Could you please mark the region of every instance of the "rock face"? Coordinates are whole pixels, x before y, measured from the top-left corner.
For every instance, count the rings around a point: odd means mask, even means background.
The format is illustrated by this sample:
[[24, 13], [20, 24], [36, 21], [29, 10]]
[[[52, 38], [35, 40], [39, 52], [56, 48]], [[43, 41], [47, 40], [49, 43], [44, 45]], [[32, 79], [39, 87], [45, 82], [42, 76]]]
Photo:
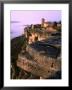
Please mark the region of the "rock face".
[[38, 42], [33, 43], [29, 45], [27, 45], [26, 51], [27, 52], [21, 53], [18, 55], [17, 66], [21, 68], [26, 71], [30, 72], [34, 75], [39, 76], [41, 78], [49, 78], [54, 76], [58, 74], [56, 73], [61, 71], [61, 58], [59, 58], [60, 52], [60, 47], [53, 47], [56, 43], [54, 41], [55, 44], [54, 43], [52, 47], [52, 43], [50, 45], [49, 42], [43, 41], [42, 42], [38, 41]]
[[[43, 63], [38, 64], [38, 63], [33, 60], [35, 59], [31, 60], [33, 59], [30, 60], [30, 58], [27, 58], [27, 57], [23, 55], [24, 56], [20, 55], [19, 56], [17, 63], [17, 67], [18, 66], [23, 69], [27, 71], [32, 73], [33, 74], [44, 78], [48, 78], [55, 74], [57, 72], [61, 70], [60, 67], [60, 61], [52, 60], [50, 62], [50, 60], [45, 64], [47, 65], [41, 64]], [[43, 62], [44, 62], [44, 61], [43, 60]]]

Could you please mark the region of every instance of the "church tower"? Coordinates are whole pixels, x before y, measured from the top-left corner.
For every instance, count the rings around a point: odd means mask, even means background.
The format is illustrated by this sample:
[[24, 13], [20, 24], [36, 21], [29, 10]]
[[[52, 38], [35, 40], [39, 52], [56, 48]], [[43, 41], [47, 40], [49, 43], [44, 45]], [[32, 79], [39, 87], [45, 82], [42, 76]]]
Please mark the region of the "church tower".
[[41, 27], [45, 26], [44, 25], [45, 19], [43, 17], [41, 20]]

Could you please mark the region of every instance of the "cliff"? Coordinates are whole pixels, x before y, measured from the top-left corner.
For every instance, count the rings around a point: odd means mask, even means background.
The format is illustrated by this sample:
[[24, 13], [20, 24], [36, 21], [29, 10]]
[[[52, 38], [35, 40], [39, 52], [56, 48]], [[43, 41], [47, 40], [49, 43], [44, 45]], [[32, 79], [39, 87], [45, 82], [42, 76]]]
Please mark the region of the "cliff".
[[[26, 70], [28, 72], [32, 73], [32, 74], [37, 76], [41, 78], [49, 78], [54, 76], [61, 78], [61, 77], [60, 73], [58, 76], [57, 73], [60, 72], [61, 72], [61, 58], [59, 58], [60, 56], [60, 48], [61, 50], [60, 46], [60, 42], [57, 40], [61, 39], [59, 37], [54, 39], [54, 37], [52, 38], [47, 40], [47, 39], [42, 41], [38, 41], [31, 44], [27, 45], [26, 50], [26, 52], [22, 53], [22, 52], [18, 55], [17, 66], [23, 69], [24, 70]], [[59, 44], [59, 47], [55, 46]], [[53, 42], [50, 41], [54, 40], [53, 41]]]

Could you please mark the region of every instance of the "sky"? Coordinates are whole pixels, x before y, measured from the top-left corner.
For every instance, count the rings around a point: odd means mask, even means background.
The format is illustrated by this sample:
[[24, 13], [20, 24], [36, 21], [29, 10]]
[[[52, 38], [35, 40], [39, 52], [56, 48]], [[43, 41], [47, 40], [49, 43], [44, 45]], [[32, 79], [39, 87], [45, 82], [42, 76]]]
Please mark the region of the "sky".
[[61, 19], [61, 11], [59, 10], [47, 10], [49, 11], [45, 10], [47, 11], [43, 10], [45, 11], [41, 10], [31, 10], [27, 11], [29, 10], [20, 11], [16, 10], [18, 11], [11, 11], [10, 16], [10, 18], [11, 22], [10, 20], [11, 24], [11, 38], [16, 37], [20, 35], [25, 31], [23, 31], [25, 26], [25, 25], [36, 24], [40, 24], [41, 23], [41, 19], [44, 18], [45, 18], [45, 21], [60, 21]]

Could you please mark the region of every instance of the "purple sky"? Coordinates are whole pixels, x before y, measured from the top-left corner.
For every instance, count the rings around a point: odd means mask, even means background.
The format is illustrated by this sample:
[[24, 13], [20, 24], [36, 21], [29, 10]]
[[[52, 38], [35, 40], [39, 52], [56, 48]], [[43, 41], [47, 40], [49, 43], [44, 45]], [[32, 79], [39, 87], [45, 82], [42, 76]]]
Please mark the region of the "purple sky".
[[36, 24], [41, 23], [41, 18], [45, 18], [47, 22], [48, 21], [60, 21], [61, 19], [61, 11], [59, 10], [47, 10], [49, 11], [45, 10], [47, 11], [40, 10], [42, 11], [38, 10], [33, 11], [32, 9], [32, 11], [28, 10], [30, 11], [27, 10], [25, 11], [11, 11], [10, 15], [11, 13], [11, 32], [13, 32], [15, 33], [10, 36], [13, 37], [15, 37], [13, 35], [15, 34], [15, 36], [21, 35], [23, 31], [24, 26], [22, 25], [32, 24]]

